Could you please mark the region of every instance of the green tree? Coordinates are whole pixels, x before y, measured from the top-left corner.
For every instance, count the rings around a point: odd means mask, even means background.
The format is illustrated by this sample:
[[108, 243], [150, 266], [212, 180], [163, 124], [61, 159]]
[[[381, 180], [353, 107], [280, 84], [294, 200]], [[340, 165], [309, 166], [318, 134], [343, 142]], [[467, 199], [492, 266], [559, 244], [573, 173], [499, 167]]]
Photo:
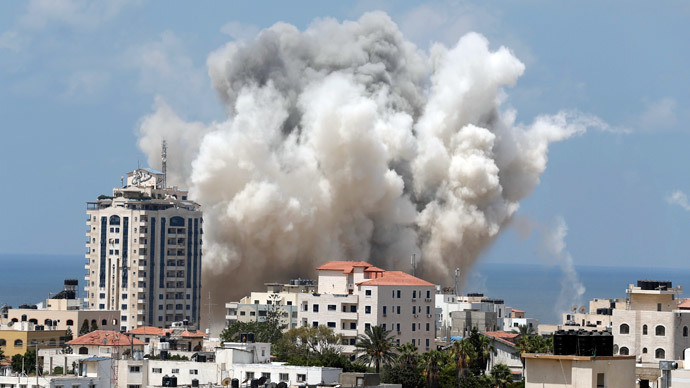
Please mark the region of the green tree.
[[501, 388], [505, 388], [509, 384], [513, 382], [513, 377], [509, 367], [504, 364], [497, 364], [492, 367], [491, 371], [491, 375], [494, 385], [495, 385]]
[[90, 332], [88, 320], [84, 319], [86, 320], [84, 320], [79, 332], [79, 335], [82, 336], [89, 333]]
[[461, 339], [453, 342], [451, 349], [452, 356], [455, 362], [456, 370], [456, 375], [458, 379], [465, 377], [469, 369], [470, 365], [476, 357], [475, 350], [472, 344], [468, 339]]
[[11, 366], [14, 372], [22, 373], [22, 365], [23, 367], [23, 371], [27, 374], [34, 372], [36, 367], [36, 354], [35, 350], [29, 349], [23, 354], [15, 354], [11, 359]]
[[422, 362], [424, 370], [424, 374], [426, 379], [428, 388], [438, 388], [439, 379], [441, 370], [446, 364], [447, 359], [446, 355], [447, 353], [435, 350], [431, 350], [422, 355]]
[[90, 332], [92, 332], [98, 330], [98, 326], [95, 320], [93, 320], [91, 321], [91, 325], [89, 331]]
[[417, 347], [411, 343], [406, 343], [397, 347], [398, 356], [396, 362], [385, 366], [382, 370], [381, 381], [390, 384], [401, 384], [403, 388], [417, 388], [424, 387], [425, 383], [422, 369], [420, 363], [421, 358], [417, 351]]
[[3, 348], [0, 347], [0, 360], [3, 360], [5, 357]]
[[73, 333], [70, 328], [67, 328], [66, 332], [65, 333], [65, 342], [69, 341], [73, 339]]
[[479, 332], [477, 328], [473, 328], [468, 338], [468, 340], [472, 347], [475, 356], [471, 363], [470, 367], [474, 375], [477, 376], [481, 375], [486, 371], [488, 362], [492, 352], [494, 349], [492, 342], [489, 338]]
[[52, 374], [56, 375], [60, 375], [64, 374], [64, 370], [62, 366], [55, 366], [57, 367], [53, 368]]
[[365, 334], [360, 334], [357, 338], [355, 345], [355, 354], [357, 354], [359, 360], [369, 365], [375, 364], [376, 373], [380, 373], [380, 368], [383, 363], [385, 365], [395, 360], [395, 347], [392, 332], [386, 330], [381, 326], [370, 326], [365, 329]]
[[254, 333], [256, 342], [267, 342], [274, 345], [280, 340], [287, 325], [282, 322], [281, 316], [286, 313], [279, 307], [280, 300], [278, 294], [273, 294], [269, 296], [271, 303], [266, 313], [266, 317], [264, 321], [243, 322], [235, 321], [228, 325], [221, 333], [221, 340], [229, 342], [240, 340], [240, 334], [245, 333]]
[[335, 334], [332, 329], [325, 326], [320, 326], [316, 327], [302, 327], [290, 329], [284, 333], [272, 349], [272, 353], [276, 358], [277, 361], [285, 362], [290, 365], [317, 366], [342, 368], [344, 372], [362, 372], [366, 371], [366, 367], [356, 363], [352, 363], [347, 357], [342, 354], [342, 336]]

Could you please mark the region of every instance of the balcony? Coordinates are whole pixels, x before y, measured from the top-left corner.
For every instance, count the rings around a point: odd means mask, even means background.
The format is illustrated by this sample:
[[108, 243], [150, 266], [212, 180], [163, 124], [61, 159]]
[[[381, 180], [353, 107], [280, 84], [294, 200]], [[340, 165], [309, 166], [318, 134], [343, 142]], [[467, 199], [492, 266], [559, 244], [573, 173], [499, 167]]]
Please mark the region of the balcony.
[[143, 315], [147, 312], [143, 309], [139, 309], [138, 311], [137, 309], [137, 314], [142, 315]]
[[335, 332], [338, 334], [340, 334], [345, 337], [357, 337], [358, 333], [356, 329], [342, 329]]
[[356, 321], [358, 318], [358, 313], [354, 312], [340, 312], [342, 313], [338, 313], [338, 317], [342, 320]]

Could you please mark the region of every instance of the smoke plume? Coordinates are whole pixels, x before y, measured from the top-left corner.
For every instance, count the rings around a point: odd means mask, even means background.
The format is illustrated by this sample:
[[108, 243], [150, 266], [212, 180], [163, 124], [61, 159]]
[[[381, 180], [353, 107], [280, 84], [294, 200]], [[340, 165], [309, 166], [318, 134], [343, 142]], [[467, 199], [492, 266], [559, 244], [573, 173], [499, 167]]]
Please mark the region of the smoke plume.
[[537, 117], [530, 125], [517, 123], [514, 109], [500, 109], [505, 97], [505, 88], [513, 86], [526, 68], [505, 46], [493, 51], [484, 37], [474, 32], [461, 37], [453, 48], [434, 44], [427, 54], [406, 39], [392, 20], [383, 12], [366, 13], [357, 21], [316, 20], [304, 31], [280, 22], [247, 40], [232, 41], [209, 55], [207, 63], [212, 83], [227, 111], [227, 120], [210, 124], [184, 122], [164, 101], [157, 101], [155, 111], [142, 121], [139, 144], [153, 166], [159, 166], [160, 142], [164, 137], [168, 144], [170, 182], [190, 188], [190, 196], [204, 207], [204, 288], [213, 291], [216, 305], [262, 287], [262, 283], [312, 275], [315, 265], [329, 260], [364, 259], [389, 269], [408, 269], [412, 253], [421, 258], [420, 273], [431, 281], [447, 281], [457, 266], [466, 274], [484, 247], [491, 243], [518, 208], [520, 200], [531, 193], [545, 170], [549, 145], [603, 124], [598, 119], [565, 112]]
[[570, 311], [571, 306], [581, 305], [583, 301], [582, 299], [586, 289], [579, 279], [579, 277], [574, 267], [572, 256], [566, 249], [565, 240], [567, 233], [567, 225], [565, 221], [562, 217], [557, 217], [557, 226], [544, 234], [543, 246], [549, 256], [556, 259], [560, 266], [562, 274], [561, 283], [561, 290], [555, 306], [555, 311], [560, 319], [560, 314]]

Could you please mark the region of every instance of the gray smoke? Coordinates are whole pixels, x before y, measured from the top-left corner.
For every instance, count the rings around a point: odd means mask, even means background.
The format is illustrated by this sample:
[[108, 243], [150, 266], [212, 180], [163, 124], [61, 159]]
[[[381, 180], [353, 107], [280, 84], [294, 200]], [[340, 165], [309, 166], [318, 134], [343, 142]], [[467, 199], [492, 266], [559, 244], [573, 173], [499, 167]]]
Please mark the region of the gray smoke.
[[232, 41], [208, 56], [209, 76], [228, 113], [226, 121], [208, 124], [184, 122], [163, 102], [158, 102], [156, 111], [142, 121], [139, 144], [153, 166], [159, 166], [160, 140], [167, 139], [171, 182], [190, 187], [190, 196], [204, 206], [204, 288], [213, 291], [216, 305], [262, 287], [264, 281], [285, 280], [292, 276], [311, 276], [316, 265], [329, 260], [364, 259], [389, 269], [408, 269], [412, 253], [421, 259], [421, 274], [434, 282], [448, 281], [457, 266], [466, 274], [484, 247], [491, 243], [518, 208], [520, 200], [532, 192], [546, 166], [549, 144], [586, 131], [587, 127], [606, 126], [597, 119], [567, 112], [537, 117], [531, 125], [517, 124], [515, 110], [500, 108], [505, 96], [504, 88], [513, 86], [526, 67], [505, 47], [490, 51], [487, 39], [476, 33], [465, 34], [453, 48], [437, 44], [425, 53], [406, 40], [394, 22], [384, 12], [367, 13], [356, 21], [317, 20], [304, 31], [280, 22], [245, 41]]

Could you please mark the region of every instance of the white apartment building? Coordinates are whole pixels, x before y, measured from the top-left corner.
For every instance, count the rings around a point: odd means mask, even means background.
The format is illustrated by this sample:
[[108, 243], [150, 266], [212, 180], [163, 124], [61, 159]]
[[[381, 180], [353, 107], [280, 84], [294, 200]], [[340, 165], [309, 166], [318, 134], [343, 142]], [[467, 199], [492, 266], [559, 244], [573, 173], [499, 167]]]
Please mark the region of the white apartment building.
[[89, 309], [120, 310], [119, 324], [121, 330], [130, 330], [140, 325], [168, 327], [174, 322], [185, 320], [198, 326], [200, 320], [202, 243], [203, 226], [202, 213], [198, 204], [188, 200], [186, 191], [165, 185], [165, 174], [154, 170], [141, 168], [127, 174], [126, 184], [121, 187], [114, 188], [112, 197], [100, 196], [97, 202], [87, 202], [86, 260], [86, 302]]
[[391, 329], [398, 343], [414, 343], [421, 352], [431, 349], [435, 335], [434, 302], [435, 285], [403, 272], [383, 270], [365, 262], [345, 261], [331, 261], [317, 268], [318, 276], [318, 293], [298, 294], [299, 311], [298, 318], [302, 326], [314, 326], [325, 325], [344, 337], [343, 353], [352, 354], [357, 335], [364, 334], [367, 327], [382, 325], [387, 331]]
[[659, 281], [638, 281], [637, 287], [631, 284], [626, 291], [628, 295], [627, 303], [619, 307], [618, 303], [612, 314], [612, 322], [615, 347], [620, 355], [636, 355], [639, 363], [656, 363], [660, 360], [675, 360], [682, 359], [685, 349], [690, 348], [690, 311], [680, 308], [677, 303], [677, 296], [683, 291], [680, 286], [673, 288], [671, 282]]
[[267, 292], [253, 292], [248, 296], [243, 298], [238, 302], [229, 302], [225, 304], [226, 310], [226, 326], [236, 321], [243, 322], [261, 322], [265, 320], [270, 310], [276, 308], [280, 313], [281, 323], [285, 325], [285, 330], [289, 330], [298, 326], [298, 303], [297, 298], [298, 294], [307, 293], [312, 293], [316, 291], [316, 283], [312, 280], [297, 279], [291, 280], [289, 284], [271, 283], [266, 283]]

